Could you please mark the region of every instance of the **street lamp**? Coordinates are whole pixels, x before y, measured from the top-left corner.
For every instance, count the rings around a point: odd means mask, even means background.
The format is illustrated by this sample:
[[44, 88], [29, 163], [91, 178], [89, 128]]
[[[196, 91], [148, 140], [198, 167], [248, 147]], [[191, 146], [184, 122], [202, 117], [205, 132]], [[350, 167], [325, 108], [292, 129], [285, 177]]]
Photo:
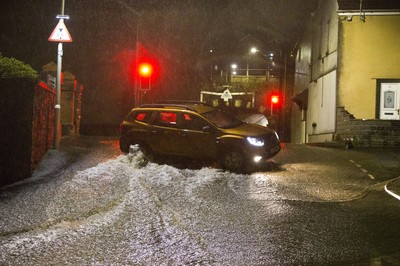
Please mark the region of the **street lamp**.
[[250, 49], [250, 53], [254, 54], [260, 51], [255, 47], [253, 47]]
[[238, 74], [237, 73], [236, 68], [237, 70], [237, 64], [232, 64], [231, 67], [233, 76], [234, 75]]

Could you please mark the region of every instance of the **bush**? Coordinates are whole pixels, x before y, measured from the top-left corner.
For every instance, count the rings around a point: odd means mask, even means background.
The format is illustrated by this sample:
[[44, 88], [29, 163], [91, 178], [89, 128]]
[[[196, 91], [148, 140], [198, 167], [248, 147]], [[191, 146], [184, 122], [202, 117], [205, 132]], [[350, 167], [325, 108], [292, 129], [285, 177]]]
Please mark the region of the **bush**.
[[29, 65], [25, 63], [14, 58], [11, 58], [3, 57], [0, 52], [0, 78], [36, 78], [38, 77], [38, 73]]

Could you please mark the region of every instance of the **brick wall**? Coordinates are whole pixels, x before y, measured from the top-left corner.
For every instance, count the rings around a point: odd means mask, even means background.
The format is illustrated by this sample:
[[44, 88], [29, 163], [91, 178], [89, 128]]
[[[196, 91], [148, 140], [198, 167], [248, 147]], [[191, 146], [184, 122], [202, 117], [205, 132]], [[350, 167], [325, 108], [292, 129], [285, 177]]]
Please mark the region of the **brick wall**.
[[33, 110], [32, 133], [32, 145], [31, 168], [33, 170], [43, 156], [49, 149], [53, 147], [54, 133], [54, 114], [55, 98], [55, 94], [54, 90], [48, 88], [46, 84], [40, 81], [35, 87], [34, 101]]
[[53, 114], [55, 96], [53, 91], [47, 89], [46, 83], [41, 85], [36, 79], [10, 78], [4, 78], [0, 80], [0, 131], [3, 135], [0, 139], [0, 186], [12, 183], [31, 176], [32, 171], [44, 154], [50, 147], [53, 137]]
[[337, 107], [337, 125], [335, 137], [335, 141], [344, 141], [352, 139], [353, 146], [357, 147], [400, 147], [400, 120], [390, 120], [370, 119], [366, 120], [353, 118], [355, 117], [346, 111], [344, 107]]

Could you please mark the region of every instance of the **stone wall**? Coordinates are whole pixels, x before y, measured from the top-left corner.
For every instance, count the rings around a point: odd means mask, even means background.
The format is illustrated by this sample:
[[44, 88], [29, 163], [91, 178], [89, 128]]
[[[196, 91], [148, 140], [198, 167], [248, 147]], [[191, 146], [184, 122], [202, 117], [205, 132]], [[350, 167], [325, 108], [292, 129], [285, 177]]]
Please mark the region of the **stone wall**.
[[337, 107], [337, 125], [335, 137], [335, 141], [342, 141], [347, 142], [351, 141], [352, 145], [356, 147], [400, 147], [400, 120], [389, 120], [371, 119], [365, 120], [361, 119], [357, 119], [352, 115], [346, 111], [344, 107]]

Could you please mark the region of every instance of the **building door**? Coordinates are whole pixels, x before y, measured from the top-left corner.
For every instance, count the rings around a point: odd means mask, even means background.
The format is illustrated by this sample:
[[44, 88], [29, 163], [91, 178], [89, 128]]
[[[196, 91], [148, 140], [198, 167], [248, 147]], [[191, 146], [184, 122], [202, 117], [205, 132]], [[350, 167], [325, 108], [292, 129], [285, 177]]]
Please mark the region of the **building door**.
[[380, 119], [400, 120], [400, 83], [381, 83], [380, 104]]

